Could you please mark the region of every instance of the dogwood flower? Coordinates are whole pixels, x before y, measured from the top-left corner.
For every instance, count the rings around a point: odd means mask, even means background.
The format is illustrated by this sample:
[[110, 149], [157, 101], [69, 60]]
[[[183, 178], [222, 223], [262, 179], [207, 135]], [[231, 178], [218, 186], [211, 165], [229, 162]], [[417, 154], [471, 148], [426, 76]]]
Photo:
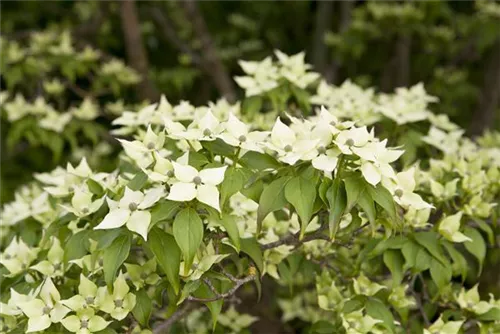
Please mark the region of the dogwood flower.
[[164, 183], [170, 179], [174, 177], [173, 166], [170, 160], [163, 157], [157, 152], [153, 152], [153, 156], [154, 164], [151, 169], [141, 168], [148, 176], [153, 182]]
[[55, 111], [51, 111], [46, 114], [46, 116], [39, 121], [38, 125], [42, 128], [54, 131], [54, 132], [61, 133], [64, 129], [67, 124], [71, 121], [72, 115], [71, 113], [67, 113], [61, 114]]
[[270, 140], [264, 144], [270, 149], [276, 152], [279, 160], [291, 165], [295, 164], [298, 160], [302, 159], [313, 158], [315, 154], [314, 149], [319, 141], [320, 140], [298, 139], [296, 133], [282, 122], [278, 116], [271, 132]]
[[373, 282], [370, 281], [367, 277], [362, 274], [358, 277], [359, 278], [353, 279], [353, 287], [356, 294], [371, 296], [376, 294], [379, 290], [386, 289], [386, 287], [377, 283]]
[[70, 112], [77, 118], [84, 120], [92, 120], [99, 116], [99, 112], [98, 105], [93, 102], [90, 98], [85, 98], [78, 108], [74, 107], [70, 109]]
[[154, 205], [164, 194], [163, 188], [154, 188], [150, 189], [145, 192], [129, 190], [131, 189], [127, 187], [125, 189], [124, 196], [117, 202], [107, 198], [108, 205], [110, 209], [109, 213], [105, 216], [103, 220], [95, 229], [111, 229], [120, 227], [124, 225], [131, 231], [138, 233], [146, 240], [151, 219], [151, 213], [147, 209]]
[[91, 281], [86, 277], [82, 274], [80, 274], [80, 280], [79, 284], [78, 289], [79, 294], [65, 300], [61, 300], [61, 303], [69, 308], [74, 311], [78, 311], [84, 309], [95, 307], [98, 307], [97, 293], [98, 289], [97, 285]]
[[138, 291], [140, 289], [147, 284], [149, 285], [153, 285], [157, 283], [160, 279], [159, 275], [155, 273], [157, 265], [155, 259], [152, 259], [142, 265], [129, 264], [127, 263], [124, 264], [127, 270], [127, 274]]
[[429, 328], [425, 329], [424, 330], [424, 334], [458, 334], [464, 322], [465, 321], [449, 321], [445, 323], [442, 318], [442, 316], [440, 316]]
[[242, 88], [245, 90], [245, 95], [248, 97], [262, 94], [278, 87], [278, 81], [279, 77], [278, 70], [272, 61], [271, 57], [267, 57], [260, 62], [250, 61], [239, 61], [239, 64], [247, 75], [248, 76], [238, 76], [234, 77], [235, 82]]
[[113, 290], [112, 294], [109, 293], [107, 287], [100, 287], [98, 290], [98, 298], [100, 302], [99, 309], [109, 314], [116, 320], [123, 320], [132, 310], [136, 303], [136, 296], [129, 292], [129, 287], [126, 282], [124, 274], [120, 272], [113, 284]]
[[183, 129], [179, 123], [170, 122], [166, 121], [167, 128], [169, 131], [170, 137], [176, 139], [181, 139], [203, 141], [212, 141], [216, 139], [220, 134], [223, 130], [223, 126], [219, 120], [214, 116], [210, 110], [207, 110], [203, 116], [196, 120], [191, 123], [187, 129]]
[[362, 310], [357, 310], [359, 311], [352, 312], [348, 314], [341, 314], [342, 321], [342, 325], [346, 331], [347, 334], [361, 334], [370, 333], [374, 328], [377, 324], [382, 323], [382, 320], [376, 319], [368, 315], [363, 314]]
[[435, 147], [444, 152], [449, 154], [457, 151], [459, 146], [460, 140], [464, 132], [463, 130], [455, 130], [450, 132], [446, 132], [441, 130], [434, 126], [431, 126], [427, 135], [422, 137], [421, 140], [430, 145]]
[[33, 300], [38, 292], [39, 291], [33, 290], [27, 295], [21, 294], [12, 288], [10, 290], [10, 297], [7, 304], [0, 302], [0, 315], [15, 316], [19, 315], [23, 313], [19, 306], [20, 303], [27, 302]]
[[292, 83], [300, 88], [304, 89], [319, 78], [321, 76], [317, 73], [307, 71], [313, 67], [309, 64], [305, 63], [305, 53], [303, 52], [290, 56], [289, 56], [278, 50], [275, 50], [275, 54], [281, 66], [279, 70], [280, 75], [282, 76]]
[[217, 136], [231, 146], [240, 147], [245, 150], [260, 152], [264, 152], [260, 144], [269, 136], [269, 132], [265, 131], [250, 131], [249, 126], [242, 122], [230, 112], [227, 122], [224, 123], [224, 131]]
[[415, 168], [413, 167], [406, 171], [398, 173], [394, 179], [382, 179], [382, 183], [386, 189], [388, 189], [393, 195], [396, 202], [400, 205], [405, 208], [410, 208], [412, 207], [417, 210], [434, 208], [433, 206], [424, 201], [421, 196], [415, 193], [414, 192], [416, 186], [415, 177]]
[[348, 155], [353, 154], [352, 148], [361, 148], [368, 144], [374, 137], [373, 132], [369, 133], [365, 125], [362, 127], [353, 127], [349, 129], [342, 131], [338, 134], [334, 140], [335, 143], [343, 154], [347, 154]]
[[462, 288], [458, 296], [456, 296], [456, 300], [460, 307], [460, 308], [468, 310], [478, 315], [483, 314], [487, 312], [495, 306], [490, 303], [485, 301], [481, 301], [478, 290], [478, 283], [474, 287], [467, 291], [465, 291], [465, 288]]
[[85, 334], [97, 332], [101, 331], [107, 327], [110, 322], [99, 316], [95, 315], [95, 311], [92, 309], [83, 309], [78, 311], [77, 311], [76, 315], [72, 315], [65, 318], [61, 320], [61, 324], [69, 331], [73, 333], [81, 334]]
[[458, 243], [469, 241], [473, 241], [468, 237], [463, 234], [464, 233], [459, 232], [460, 225], [460, 221], [462, 217], [462, 211], [455, 214], [446, 217], [440, 222], [438, 230], [440, 234], [444, 236], [448, 240], [453, 242]]
[[216, 168], [210, 168], [202, 170], [198, 172], [194, 167], [173, 162], [172, 162], [174, 169], [174, 175], [179, 182], [173, 184], [167, 197], [167, 199], [174, 201], [182, 201], [180, 202], [190, 201], [196, 198], [201, 202], [206, 204], [220, 211], [219, 202], [219, 192], [216, 186], [223, 182], [224, 178], [224, 174], [227, 166]]
[[102, 205], [104, 201], [105, 197], [102, 197], [94, 201], [92, 201], [93, 194], [90, 191], [79, 188], [74, 188], [74, 194], [71, 200], [71, 206], [60, 204], [59, 205], [69, 212], [74, 214], [80, 218], [87, 216], [97, 211]]
[[0, 259], [0, 263], [8, 270], [11, 275], [15, 275], [20, 273], [28, 268], [31, 263], [36, 259], [38, 252], [38, 248], [31, 248], [25, 244], [23, 240], [15, 237], [7, 247], [1, 255]]
[[147, 131], [142, 140], [126, 141], [128, 140], [118, 139], [118, 140], [122, 145], [126, 154], [131, 158], [141, 167], [147, 167], [154, 161], [151, 155], [152, 152], [162, 150], [165, 140], [165, 135], [163, 131], [157, 135], [152, 129], [149, 125]]
[[64, 251], [61, 246], [59, 239], [55, 238], [52, 238], [52, 245], [47, 254], [47, 260], [44, 260], [29, 268], [36, 270], [41, 273], [45, 276], [50, 277], [63, 276], [65, 272], [63, 262]]
[[59, 292], [49, 277], [47, 278], [43, 284], [38, 298], [25, 302], [19, 303], [19, 307], [28, 318], [28, 325], [27, 332], [35, 332], [44, 330], [52, 325], [50, 324], [60, 322], [71, 310], [60, 303], [60, 296]]

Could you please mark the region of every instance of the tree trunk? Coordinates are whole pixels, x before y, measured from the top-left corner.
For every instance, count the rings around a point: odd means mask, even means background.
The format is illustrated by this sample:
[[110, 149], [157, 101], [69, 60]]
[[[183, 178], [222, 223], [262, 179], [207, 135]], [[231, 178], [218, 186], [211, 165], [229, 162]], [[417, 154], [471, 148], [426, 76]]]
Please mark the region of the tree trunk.
[[333, 7], [334, 2], [330, 1], [317, 1], [317, 7], [315, 29], [313, 40], [312, 53], [312, 62], [316, 70], [321, 73], [324, 73], [327, 63], [327, 56], [328, 52], [327, 47], [324, 41], [324, 37], [326, 32], [331, 26], [331, 22]]
[[211, 77], [220, 93], [225, 96], [228, 101], [233, 102], [235, 101], [236, 97], [235, 89], [230, 75], [218, 55], [217, 50], [209, 32], [208, 28], [196, 2], [192, 0], [187, 0], [179, 2], [179, 4], [183, 9], [188, 19], [192, 24], [194, 32], [201, 43], [201, 50], [204, 58], [202, 64], [205, 70]]
[[405, 87], [410, 85], [410, 66], [411, 44], [411, 36], [408, 34], [400, 34], [397, 39], [394, 46], [394, 53], [386, 65], [381, 76], [380, 89], [385, 92], [389, 92], [393, 90], [397, 87]]
[[[345, 0], [339, 2], [340, 6], [340, 21], [339, 30], [340, 34], [344, 33], [348, 29], [352, 19], [352, 11], [354, 7], [355, 0]], [[333, 83], [338, 83], [338, 72], [340, 67], [340, 63], [339, 58], [334, 55], [333, 60], [329, 67], [325, 70], [324, 75], [327, 81]]]
[[493, 127], [495, 119], [495, 116], [497, 116], [500, 99], [500, 39], [497, 40], [492, 49], [485, 68], [483, 85], [479, 102], [470, 128], [470, 132], [475, 135], [480, 135], [485, 130]]
[[136, 5], [134, 0], [122, 0], [120, 3], [120, 10], [122, 26], [128, 62], [130, 66], [138, 72], [141, 77], [141, 81], [138, 85], [138, 94], [140, 98], [155, 101], [159, 98], [159, 93], [149, 77], [149, 67], [147, 55], [142, 39]]

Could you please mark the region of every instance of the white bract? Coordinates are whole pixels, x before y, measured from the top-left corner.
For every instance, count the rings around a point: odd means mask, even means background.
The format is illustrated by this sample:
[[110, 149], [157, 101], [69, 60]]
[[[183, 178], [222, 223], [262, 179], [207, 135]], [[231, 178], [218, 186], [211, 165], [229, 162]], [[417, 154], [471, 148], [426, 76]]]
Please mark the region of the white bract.
[[123, 197], [117, 202], [107, 198], [108, 205], [110, 210], [99, 225], [94, 228], [97, 229], [111, 229], [120, 227], [124, 225], [131, 231], [138, 233], [146, 240], [151, 220], [151, 214], [147, 209], [154, 205], [164, 194], [163, 188], [154, 188], [150, 189], [145, 192], [129, 190], [131, 188], [126, 187]]
[[458, 243], [469, 241], [473, 240], [463, 234], [464, 233], [459, 232], [460, 225], [460, 221], [462, 217], [462, 212], [459, 212], [453, 215], [445, 217], [439, 224], [439, 229], [440, 234], [450, 241]]
[[261, 143], [269, 136], [269, 132], [265, 131], [251, 131], [248, 125], [240, 121], [237, 117], [230, 113], [227, 120], [224, 124], [224, 131], [217, 136], [229, 145], [242, 148], [243, 150], [260, 152], [262, 153], [263, 151]]
[[173, 162], [175, 178], [179, 181], [172, 185], [169, 193], [167, 199], [174, 201], [187, 202], [196, 198], [201, 202], [210, 206], [220, 211], [219, 202], [219, 192], [216, 186], [222, 183], [227, 166], [216, 168], [210, 168], [197, 171], [194, 167]]

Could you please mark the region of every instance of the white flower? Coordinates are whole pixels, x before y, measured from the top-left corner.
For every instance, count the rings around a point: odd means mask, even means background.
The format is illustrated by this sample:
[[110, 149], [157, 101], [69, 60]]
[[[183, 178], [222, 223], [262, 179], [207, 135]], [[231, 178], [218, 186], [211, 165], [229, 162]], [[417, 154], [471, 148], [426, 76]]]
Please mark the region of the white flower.
[[463, 130], [457, 130], [449, 132], [446, 132], [439, 129], [437, 127], [431, 126], [431, 127], [427, 135], [422, 137], [421, 139], [428, 144], [435, 147], [444, 152], [449, 154], [457, 151], [460, 143], [460, 139], [461, 139], [464, 132]]
[[128, 140], [118, 139], [122, 145], [124, 149], [126, 154], [130, 157], [141, 167], [146, 167], [152, 163], [153, 159], [151, 155], [152, 152], [162, 150], [165, 140], [165, 135], [163, 131], [158, 135], [152, 130], [151, 126], [148, 126], [147, 132], [142, 140], [126, 141]]
[[224, 123], [224, 131], [218, 137], [231, 146], [240, 147], [245, 150], [260, 152], [262, 153], [263, 151], [260, 144], [269, 136], [269, 132], [259, 131], [250, 131], [249, 126], [242, 122], [231, 113], [230, 112], [227, 122]]
[[313, 67], [310, 65], [305, 63], [305, 53], [303, 52], [290, 56], [288, 56], [282, 52], [276, 49], [275, 54], [278, 59], [281, 66], [279, 70], [281, 76], [282, 76], [295, 85], [303, 89], [304, 89], [319, 78], [321, 76], [317, 73], [307, 71]]
[[437, 333], [444, 334], [458, 334], [462, 325], [465, 321], [448, 321], [445, 323], [442, 319], [442, 314], [428, 329], [424, 329], [424, 333], [422, 334], [433, 334]]
[[299, 159], [310, 159], [314, 157], [316, 152], [314, 150], [319, 140], [299, 139], [294, 131], [284, 124], [278, 116], [271, 132], [270, 141], [265, 143], [268, 148], [276, 152], [279, 160], [291, 165], [295, 164]]
[[38, 248], [31, 248], [22, 241], [24, 240], [15, 237], [7, 247], [1, 255], [0, 259], [0, 263], [9, 271], [11, 275], [15, 275], [27, 269], [30, 264], [37, 258]]
[[82, 274], [80, 274], [80, 280], [78, 288], [79, 294], [65, 300], [62, 300], [61, 303], [74, 311], [77, 311], [91, 307], [98, 307], [98, 303], [97, 294], [98, 289], [97, 285], [90, 280]]
[[21, 302], [18, 306], [29, 319], [27, 332], [33, 332], [42, 331], [49, 327], [53, 323], [59, 323], [71, 310], [60, 303], [60, 295], [50, 278], [47, 278], [42, 287], [38, 298], [25, 302]]
[[273, 63], [271, 57], [268, 57], [260, 62], [246, 61], [239, 61], [239, 64], [248, 76], [238, 76], [234, 78], [236, 82], [241, 88], [245, 89], [245, 95], [248, 97], [261, 94], [269, 91], [277, 87], [278, 87], [278, 71], [276, 67]]
[[10, 296], [9, 300], [7, 304], [0, 303], [0, 314], [2, 315], [15, 316], [20, 315], [23, 313], [19, 306], [20, 303], [31, 301], [35, 298], [38, 291], [34, 290], [30, 291], [28, 295], [21, 294], [12, 288], [10, 288]]
[[97, 294], [97, 298], [100, 300], [99, 309], [109, 314], [116, 320], [121, 320], [125, 318], [129, 312], [131, 312], [136, 303], [136, 296], [129, 292], [130, 289], [126, 282], [124, 274], [120, 272], [120, 273], [113, 284], [113, 290], [112, 294], [109, 293], [107, 287], [99, 287]]
[[110, 210], [103, 220], [95, 229], [111, 229], [120, 227], [124, 225], [131, 231], [138, 233], [146, 240], [151, 219], [151, 213], [147, 209], [154, 205], [164, 194], [163, 188], [153, 188], [148, 190], [144, 193], [140, 191], [133, 191], [126, 187], [124, 195], [118, 202], [108, 199], [107, 200]]
[[353, 127], [347, 130], [341, 131], [334, 140], [335, 143], [343, 153], [348, 155], [353, 154], [352, 148], [361, 148], [368, 144], [374, 137], [373, 133], [368, 132], [366, 125], [362, 127]]
[[104, 201], [104, 197], [98, 199], [94, 201], [92, 201], [93, 194], [86, 189], [74, 188], [74, 194], [71, 200], [71, 206], [59, 204], [63, 208], [81, 218], [89, 215], [97, 211], [102, 205]]
[[84, 309], [77, 311], [76, 315], [72, 315], [65, 318], [61, 320], [62, 325], [69, 331], [73, 333], [82, 334], [87, 334], [101, 331], [107, 327], [110, 322], [99, 316], [95, 315], [95, 311], [92, 309]]
[[99, 116], [99, 112], [98, 105], [93, 102], [90, 98], [85, 98], [78, 108], [74, 107], [70, 109], [70, 112], [77, 118], [84, 120], [92, 120]]
[[459, 243], [469, 241], [473, 241], [468, 237], [463, 234], [464, 233], [459, 232], [460, 225], [460, 221], [462, 216], [462, 212], [459, 212], [453, 215], [448, 216], [441, 221], [439, 225], [439, 233], [449, 240], [453, 242]]
[[191, 123], [186, 130], [180, 123], [173, 122], [169, 122], [169, 119], [165, 120], [166, 127], [170, 137], [174, 139], [199, 140], [200, 141], [212, 141], [216, 139], [218, 135], [223, 131], [223, 127], [219, 120], [214, 116], [210, 110], [207, 110], [205, 114], [200, 118]]
[[206, 204], [220, 211], [219, 202], [219, 192], [216, 186], [220, 184], [224, 179], [224, 174], [227, 166], [216, 168], [205, 169], [198, 172], [194, 167], [187, 165], [183, 165], [172, 161], [174, 168], [174, 173], [176, 178], [179, 182], [173, 184], [167, 199], [180, 202], [190, 201], [196, 198], [201, 202]]
[[415, 168], [413, 167], [406, 171], [398, 173], [395, 178], [395, 181], [390, 179], [382, 179], [382, 183], [386, 189], [387, 189], [393, 194], [394, 198], [397, 203], [405, 208], [409, 208], [411, 207], [417, 210], [433, 208], [433, 206], [423, 200], [420, 195], [413, 192], [416, 186], [415, 177]]
[[170, 179], [174, 177], [173, 168], [171, 161], [163, 157], [157, 152], [153, 152], [154, 165], [151, 169], [141, 168], [148, 176], [152, 181], [162, 183], [166, 182]]
[[459, 294], [456, 298], [456, 300], [459, 304], [460, 308], [468, 310], [478, 315], [483, 314], [487, 312], [495, 306], [490, 303], [485, 301], [481, 301], [478, 290], [478, 283], [474, 287], [467, 291], [462, 286], [462, 288]]
[[38, 124], [42, 128], [54, 131], [60, 134], [64, 130], [65, 126], [69, 123], [72, 117], [72, 113], [67, 113], [61, 114], [55, 111], [49, 111], [44, 118], [41, 119]]
[[47, 254], [47, 260], [44, 260], [29, 268], [36, 270], [46, 276], [50, 277], [63, 276], [65, 271], [63, 261], [64, 251], [61, 246], [60, 241], [56, 238], [52, 238], [52, 245]]

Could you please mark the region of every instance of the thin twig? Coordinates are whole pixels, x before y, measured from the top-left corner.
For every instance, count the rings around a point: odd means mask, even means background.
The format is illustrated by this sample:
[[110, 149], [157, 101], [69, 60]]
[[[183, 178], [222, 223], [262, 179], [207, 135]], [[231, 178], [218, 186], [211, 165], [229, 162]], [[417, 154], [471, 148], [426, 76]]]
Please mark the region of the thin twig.
[[216, 296], [209, 298], [201, 298], [190, 296], [186, 299], [190, 301], [205, 302], [211, 302], [227, 298], [232, 296], [240, 287], [246, 283], [254, 280], [256, 276], [252, 275], [247, 276], [241, 279], [236, 279], [235, 285], [228, 291], [224, 293], [218, 293], [215, 289], [215, 287], [212, 291], [213, 286], [207, 284], [214, 294]]
[[154, 329], [153, 333], [156, 334], [163, 334], [168, 333], [170, 327], [187, 314], [191, 311], [197, 307], [197, 305], [193, 303], [185, 303], [183, 306], [176, 311], [168, 318], [157, 327]]

